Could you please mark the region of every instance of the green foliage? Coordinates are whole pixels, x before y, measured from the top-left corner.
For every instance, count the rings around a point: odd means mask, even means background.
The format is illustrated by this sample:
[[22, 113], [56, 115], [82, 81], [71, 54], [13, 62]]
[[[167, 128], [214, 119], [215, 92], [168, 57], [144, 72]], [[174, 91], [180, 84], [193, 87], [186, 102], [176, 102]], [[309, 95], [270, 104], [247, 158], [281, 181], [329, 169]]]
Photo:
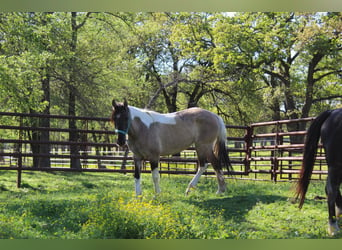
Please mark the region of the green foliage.
[[15, 12], [0, 14], [0, 82], [0, 102], [5, 110], [27, 112], [46, 112], [46, 107], [52, 113], [67, 113], [74, 108], [77, 115], [109, 116], [111, 98], [122, 99], [126, 97], [133, 105], [154, 109], [161, 112], [174, 111], [193, 106], [201, 106], [220, 113], [228, 123], [245, 124], [256, 121], [309, 116], [328, 108], [341, 106], [341, 67], [341, 13], [245, 12], [239, 12], [232, 16], [225, 13], [186, 12], [118, 13], [91, 13], [39, 12], [35, 13]]
[[123, 198], [115, 199], [112, 197], [100, 197], [95, 204], [94, 208], [90, 214], [88, 222], [85, 224], [82, 230], [82, 235], [87, 238], [94, 238], [92, 239], [102, 238], [147, 239], [154, 238], [161, 239], [184, 238], [189, 238], [185, 229], [183, 228], [186, 226], [179, 223], [179, 216], [175, 213], [167, 206], [162, 206], [152, 201], [142, 201], [138, 199], [124, 201]]
[[60, 239], [98, 239], [121, 238], [168, 239], [268, 239], [327, 238], [327, 214], [325, 201], [315, 200], [314, 196], [324, 196], [324, 182], [313, 182], [310, 186], [304, 208], [300, 210], [290, 201], [293, 196], [291, 183], [258, 182], [237, 180], [227, 180], [228, 190], [224, 195], [219, 196], [215, 194], [217, 182], [214, 178], [201, 178], [197, 188], [188, 196], [184, 196], [184, 191], [191, 177], [185, 176], [162, 176], [161, 181], [162, 193], [154, 198], [152, 182], [149, 175], [143, 174], [143, 181], [144, 192], [142, 197], [136, 199], [133, 193], [133, 178], [122, 174], [96, 173], [58, 173], [24, 172], [22, 189], [15, 189], [15, 172], [0, 172], [1, 189], [0, 198], [0, 238]]

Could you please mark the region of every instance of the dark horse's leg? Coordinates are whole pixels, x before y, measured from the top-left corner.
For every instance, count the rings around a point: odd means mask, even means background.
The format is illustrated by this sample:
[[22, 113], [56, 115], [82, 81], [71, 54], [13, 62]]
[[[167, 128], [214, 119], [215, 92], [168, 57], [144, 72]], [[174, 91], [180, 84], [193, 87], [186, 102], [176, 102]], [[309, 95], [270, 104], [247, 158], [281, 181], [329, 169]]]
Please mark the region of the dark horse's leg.
[[135, 170], [134, 172], [135, 184], [135, 188], [136, 196], [138, 196], [142, 195], [141, 184], [141, 178], [142, 160], [138, 158], [136, 158], [134, 157]]
[[328, 229], [330, 235], [335, 235], [339, 230], [339, 228], [337, 223], [337, 219], [336, 215], [338, 211], [335, 207], [335, 204], [337, 207], [341, 207], [341, 195], [339, 191], [339, 187], [341, 182], [340, 173], [341, 175], [341, 170], [335, 167], [330, 165], [328, 170], [328, 174], [326, 187], [326, 191], [328, 199], [329, 226]]
[[336, 200], [336, 207], [335, 205], [336, 213], [336, 217], [338, 220], [340, 216], [341, 218], [342, 212], [342, 198], [340, 190], [338, 188], [338, 192]]

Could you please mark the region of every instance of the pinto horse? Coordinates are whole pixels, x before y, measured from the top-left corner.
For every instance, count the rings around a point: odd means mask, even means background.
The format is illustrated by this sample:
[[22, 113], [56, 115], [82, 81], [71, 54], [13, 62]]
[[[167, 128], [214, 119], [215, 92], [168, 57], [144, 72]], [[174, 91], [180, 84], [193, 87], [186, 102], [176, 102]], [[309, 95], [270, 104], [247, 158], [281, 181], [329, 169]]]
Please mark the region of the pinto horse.
[[166, 114], [162, 114], [155, 112], [141, 109], [128, 105], [126, 100], [122, 103], [116, 103], [114, 99], [112, 102], [113, 110], [111, 120], [115, 125], [116, 130], [118, 137], [117, 143], [121, 146], [126, 145], [126, 135], [128, 135], [128, 146], [135, 156], [133, 156], [135, 167], [134, 175], [135, 179], [135, 191], [137, 196], [142, 195], [141, 184], [141, 174], [142, 162], [146, 160], [150, 162], [155, 191], [157, 194], [160, 193], [159, 181], [160, 179], [158, 166], [160, 155], [169, 155], [176, 154], [194, 144], [197, 154], [199, 165], [198, 171], [187, 187], [186, 194], [188, 194], [191, 188], [194, 188], [198, 182], [200, 177], [205, 171], [209, 162], [212, 164], [217, 176], [218, 185], [218, 189], [217, 193], [223, 193], [226, 188], [225, 180], [223, 175], [222, 166], [225, 165], [230, 172], [231, 166], [226, 147], [226, 131], [224, 122], [219, 116], [209, 111], [198, 108], [192, 108], [177, 112]]
[[338, 109], [334, 110], [329, 110], [321, 113], [311, 124], [307, 132], [304, 150], [303, 162], [301, 170], [300, 178], [297, 185], [297, 198], [300, 198], [299, 208], [303, 206], [306, 193], [307, 192], [313, 168], [317, 150], [319, 138], [321, 138], [322, 143], [325, 150], [326, 158], [328, 166], [328, 172], [326, 188], [329, 218], [328, 231], [330, 235], [335, 235], [339, 230], [337, 219], [342, 213], [342, 197], [339, 188], [342, 181], [342, 109]]

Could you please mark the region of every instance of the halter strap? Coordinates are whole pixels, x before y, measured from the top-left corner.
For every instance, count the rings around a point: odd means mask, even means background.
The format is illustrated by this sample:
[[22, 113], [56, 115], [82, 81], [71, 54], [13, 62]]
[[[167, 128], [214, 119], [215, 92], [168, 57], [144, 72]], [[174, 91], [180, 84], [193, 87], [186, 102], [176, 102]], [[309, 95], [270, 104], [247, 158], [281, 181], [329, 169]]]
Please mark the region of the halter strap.
[[125, 135], [129, 132], [127, 131], [126, 131], [115, 129], [115, 132], [121, 134]]

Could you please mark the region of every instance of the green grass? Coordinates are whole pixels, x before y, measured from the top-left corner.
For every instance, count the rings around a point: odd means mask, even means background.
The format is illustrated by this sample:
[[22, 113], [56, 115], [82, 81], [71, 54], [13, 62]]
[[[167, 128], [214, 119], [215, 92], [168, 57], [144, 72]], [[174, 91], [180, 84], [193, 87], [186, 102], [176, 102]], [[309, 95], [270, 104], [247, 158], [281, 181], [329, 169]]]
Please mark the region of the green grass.
[[300, 210], [290, 200], [293, 196], [292, 183], [280, 183], [234, 180], [227, 180], [228, 191], [223, 195], [215, 195], [217, 184], [215, 178], [202, 177], [196, 189], [188, 196], [183, 195], [191, 176], [162, 176], [161, 183], [162, 193], [156, 197], [153, 192], [153, 186], [150, 174], [143, 174], [143, 196], [137, 200], [134, 194], [134, 182], [131, 174], [126, 175], [109, 173], [60, 173], [24, 172], [21, 190], [16, 188], [16, 172], [0, 171], [0, 238], [64, 239], [147, 238], [169, 239], [173, 238], [190, 239], [222, 239], [226, 238], [239, 239], [318, 238], [329, 238], [326, 232], [327, 222], [327, 213], [325, 201], [315, 200], [314, 196], [324, 196], [324, 182], [315, 182], [311, 183], [304, 208]]

